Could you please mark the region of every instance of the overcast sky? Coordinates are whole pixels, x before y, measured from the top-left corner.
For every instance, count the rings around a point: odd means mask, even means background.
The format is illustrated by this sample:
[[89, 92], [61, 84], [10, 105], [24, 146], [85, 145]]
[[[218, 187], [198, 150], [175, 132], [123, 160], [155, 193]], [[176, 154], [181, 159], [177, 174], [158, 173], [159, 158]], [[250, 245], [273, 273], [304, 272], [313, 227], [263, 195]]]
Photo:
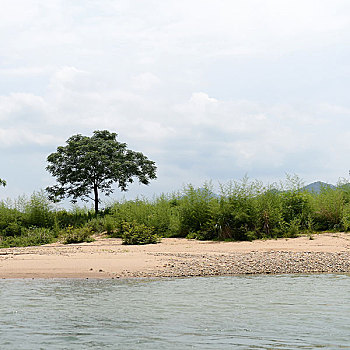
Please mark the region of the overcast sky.
[[[200, 186], [207, 179], [215, 183], [241, 179], [244, 175], [267, 182], [285, 178], [285, 173], [296, 173], [307, 183], [319, 180], [334, 183], [341, 177], [347, 177], [350, 166], [350, 0], [95, 0], [2, 0], [0, 15], [0, 148], [1, 160], [0, 177], [7, 180], [8, 186], [0, 191], [0, 198], [29, 194], [54, 183], [54, 179], [45, 171], [46, 157], [73, 134], [91, 135], [93, 130], [106, 129], [118, 133], [120, 141], [126, 142], [131, 149], [142, 152], [158, 165], [158, 179], [148, 186], [133, 185], [127, 196], [132, 198], [139, 194], [151, 195], [174, 191], [189, 183]], [[122, 198], [122, 194], [117, 191], [112, 198]]]

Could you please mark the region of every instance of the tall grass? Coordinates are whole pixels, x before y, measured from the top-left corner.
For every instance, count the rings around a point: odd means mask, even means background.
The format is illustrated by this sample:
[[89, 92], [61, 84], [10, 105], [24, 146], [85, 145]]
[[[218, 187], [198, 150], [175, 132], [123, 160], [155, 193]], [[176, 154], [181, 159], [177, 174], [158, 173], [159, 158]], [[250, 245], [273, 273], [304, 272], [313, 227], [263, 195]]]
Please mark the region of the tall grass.
[[246, 177], [239, 181], [232, 181], [220, 185], [218, 190], [209, 182], [198, 188], [190, 184], [186, 186], [180, 191], [169, 194], [163, 194], [152, 199], [140, 198], [133, 200], [125, 200], [112, 203], [96, 218], [93, 211], [85, 207], [73, 206], [70, 210], [58, 209], [46, 198], [45, 193], [41, 191], [33, 193], [30, 197], [20, 197], [14, 200], [0, 201], [0, 246], [43, 244], [51, 242], [62, 236], [62, 232], [80, 228], [93, 233], [105, 232], [116, 237], [121, 237], [127, 225], [143, 227], [160, 237], [182, 237], [212, 240], [249, 240], [265, 238], [292, 237], [305, 233], [328, 230], [350, 230], [350, 185], [343, 181], [334, 189], [324, 187], [318, 194], [302, 191], [302, 185], [298, 177], [288, 177], [284, 183], [268, 185], [256, 180], [251, 181]]

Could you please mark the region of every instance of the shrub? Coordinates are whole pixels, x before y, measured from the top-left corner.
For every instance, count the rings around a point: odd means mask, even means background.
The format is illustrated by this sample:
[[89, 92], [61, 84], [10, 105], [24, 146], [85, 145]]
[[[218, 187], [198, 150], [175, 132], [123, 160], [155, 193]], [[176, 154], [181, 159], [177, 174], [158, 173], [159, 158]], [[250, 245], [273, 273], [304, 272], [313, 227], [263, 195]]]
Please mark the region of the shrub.
[[32, 194], [30, 198], [25, 205], [26, 223], [28, 226], [45, 227], [53, 227], [54, 223], [54, 219], [52, 203], [48, 200], [43, 191], [39, 191]]
[[100, 217], [96, 217], [86, 222], [84, 226], [88, 228], [90, 228], [93, 233], [101, 233], [105, 231], [105, 219]]
[[288, 191], [281, 194], [282, 203], [282, 207], [283, 217], [286, 222], [291, 222], [295, 217], [300, 218], [301, 223], [306, 224], [310, 213], [310, 209], [309, 198], [310, 194], [304, 192], [296, 191]]
[[134, 221], [138, 223], [147, 225], [148, 217], [151, 211], [151, 205], [145, 200], [135, 199], [137, 200], [133, 200], [120, 202], [115, 203], [112, 208], [112, 214], [115, 220], [116, 226], [119, 231], [122, 231], [122, 226], [124, 222], [129, 222]]
[[257, 181], [253, 182], [249, 182], [246, 176], [242, 181], [238, 182], [234, 181], [221, 186], [221, 194], [219, 216], [219, 233], [218, 238], [222, 239], [243, 240], [251, 240], [254, 235], [256, 239], [260, 229], [261, 221], [259, 214], [261, 211], [258, 200], [263, 190], [261, 183]]
[[24, 228], [25, 227], [21, 226], [18, 222], [9, 222], [7, 226], [2, 230], [2, 235], [5, 236], [19, 236], [21, 235]]
[[107, 215], [104, 219], [104, 231], [108, 232], [107, 233], [107, 234], [112, 235], [114, 232], [116, 228], [116, 224], [113, 218], [114, 217], [108, 216]]
[[59, 226], [59, 227], [64, 228], [70, 226], [79, 227], [84, 225], [90, 218], [88, 214], [84, 213], [80, 213], [69, 211], [67, 211], [63, 209], [62, 209], [55, 212], [55, 217]]
[[122, 226], [124, 222], [130, 222], [134, 221], [139, 224], [143, 224], [149, 227], [153, 227], [155, 232], [160, 235], [176, 235], [179, 227], [175, 218], [178, 209], [172, 203], [172, 199], [174, 195], [167, 196], [162, 194], [161, 196], [157, 197], [152, 200], [142, 199], [138, 199], [131, 201], [118, 202], [113, 205], [110, 210], [113, 221], [113, 231], [117, 231], [115, 234], [122, 231]]
[[178, 208], [179, 220], [179, 235], [177, 236], [184, 237], [194, 234], [202, 239], [210, 239], [217, 238], [218, 218], [217, 216], [219, 204], [218, 200], [212, 191], [211, 184], [206, 184], [201, 188], [194, 188], [191, 184], [184, 188], [184, 195], [179, 200]]
[[0, 234], [4, 236], [16, 236], [21, 234], [24, 220], [25, 219], [24, 214], [17, 209], [12, 207], [11, 203], [7, 203], [1, 202], [0, 205]]
[[315, 225], [317, 230], [336, 230], [341, 228], [342, 226], [343, 211], [345, 203], [344, 197], [344, 193], [341, 189], [323, 188], [319, 194], [313, 196], [313, 205], [314, 217]]
[[343, 229], [346, 231], [349, 231], [350, 227], [350, 205], [348, 204], [344, 207], [343, 212], [342, 218], [341, 220]]
[[23, 229], [21, 236], [9, 237], [4, 238], [0, 242], [0, 247], [4, 248], [5, 247], [35, 246], [40, 245], [47, 244], [51, 243], [55, 241], [55, 236], [53, 232], [49, 229], [45, 228], [31, 228], [27, 229]]
[[139, 224], [134, 221], [132, 222], [124, 222], [122, 225], [122, 243], [126, 245], [154, 244], [159, 242], [159, 238], [154, 232], [154, 227], [148, 227], [143, 224]]
[[89, 227], [73, 228], [72, 226], [68, 226], [66, 230], [61, 233], [60, 238], [63, 244], [79, 243], [86, 242], [91, 242], [95, 240], [92, 237], [92, 229]]
[[296, 217], [292, 219], [289, 224], [288, 230], [286, 231], [284, 236], [287, 237], [294, 238], [298, 236], [301, 230], [300, 223], [300, 219], [297, 217]]

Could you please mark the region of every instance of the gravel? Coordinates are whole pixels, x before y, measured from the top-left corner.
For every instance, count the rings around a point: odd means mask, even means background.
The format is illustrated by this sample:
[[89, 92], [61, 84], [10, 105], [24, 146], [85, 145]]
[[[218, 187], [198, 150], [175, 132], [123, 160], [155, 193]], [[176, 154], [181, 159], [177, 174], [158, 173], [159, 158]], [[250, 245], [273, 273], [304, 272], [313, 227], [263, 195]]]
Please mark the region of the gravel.
[[167, 257], [167, 262], [156, 270], [139, 272], [130, 272], [126, 271], [118, 277], [180, 277], [203, 276], [234, 275], [257, 274], [293, 274], [316, 273], [346, 273], [350, 272], [350, 252], [327, 253], [329, 252], [299, 252], [271, 251], [269, 252], [231, 253], [219, 254], [204, 254], [170, 253], [148, 253], [151, 255]]

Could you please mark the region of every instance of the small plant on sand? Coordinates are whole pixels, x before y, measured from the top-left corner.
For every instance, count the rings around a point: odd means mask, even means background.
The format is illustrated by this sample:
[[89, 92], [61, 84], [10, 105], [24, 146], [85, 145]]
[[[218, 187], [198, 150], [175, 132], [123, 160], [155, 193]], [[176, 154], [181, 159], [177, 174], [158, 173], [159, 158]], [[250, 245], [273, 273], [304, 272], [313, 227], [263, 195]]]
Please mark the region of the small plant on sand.
[[122, 225], [122, 243], [126, 245], [133, 245], [150, 244], [154, 244], [159, 242], [159, 238], [154, 232], [154, 227], [149, 227], [143, 224], [139, 224], [135, 222], [124, 222]]
[[95, 240], [92, 237], [92, 229], [89, 227], [73, 228], [72, 226], [68, 226], [66, 230], [61, 233], [60, 238], [63, 244], [79, 243], [86, 242], [91, 242]]

